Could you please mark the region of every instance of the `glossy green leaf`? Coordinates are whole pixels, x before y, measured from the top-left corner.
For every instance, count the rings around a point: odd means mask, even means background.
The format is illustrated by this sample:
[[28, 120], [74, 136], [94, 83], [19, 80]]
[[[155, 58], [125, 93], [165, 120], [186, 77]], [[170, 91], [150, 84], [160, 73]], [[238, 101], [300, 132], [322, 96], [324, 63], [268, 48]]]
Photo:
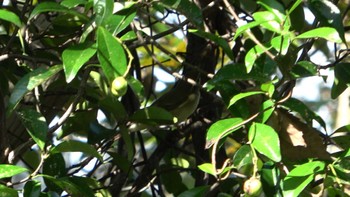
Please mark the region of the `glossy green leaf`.
[[273, 83], [271, 81], [269, 82], [263, 83], [260, 87], [261, 90], [267, 93], [270, 98], [272, 97], [275, 91], [275, 87]]
[[341, 80], [340, 80], [336, 77], [335, 76], [331, 90], [331, 98], [334, 99], [338, 98], [338, 96], [344, 92], [348, 87], [346, 83], [345, 83]]
[[128, 27], [135, 17], [136, 16], [137, 8], [136, 4], [133, 2], [126, 2], [126, 6], [124, 8], [113, 15], [112, 15], [106, 23], [106, 29], [114, 35], [117, 35], [127, 27]]
[[284, 7], [280, 2], [273, 0], [259, 0], [261, 1], [257, 1], [257, 3], [264, 7], [267, 10], [275, 15], [275, 18], [279, 23], [283, 23], [285, 20], [285, 12]]
[[271, 127], [267, 125], [259, 123], [253, 123], [250, 128], [249, 131], [249, 140], [254, 148], [262, 154], [274, 161], [277, 162], [281, 161], [281, 156], [279, 139], [278, 135], [275, 130]]
[[99, 27], [97, 31], [98, 56], [98, 58], [101, 64], [103, 71], [110, 83], [114, 80], [115, 77], [124, 75], [126, 71], [127, 67], [127, 59], [123, 48], [120, 42], [109, 32], [105, 29], [101, 27]]
[[261, 170], [261, 179], [264, 192], [266, 196], [279, 196], [276, 194], [280, 192], [277, 188], [277, 187], [280, 181], [280, 173], [279, 169], [277, 165], [271, 161], [265, 162]]
[[39, 147], [42, 150], [46, 149], [45, 148], [46, 139], [48, 132], [48, 126], [46, 121], [42, 114], [32, 109], [21, 109], [18, 113], [19, 116], [31, 137]]
[[[52, 153], [46, 158], [45, 158], [43, 166], [43, 174], [44, 174], [57, 177], [62, 177], [66, 176], [67, 172], [65, 160], [62, 154], [60, 153]], [[49, 188], [51, 186], [50, 184]], [[49, 183], [44, 183], [47, 184]]]
[[312, 76], [316, 76], [318, 73], [317, 69], [317, 65], [313, 64], [312, 62], [306, 61], [300, 61], [295, 65], [293, 66], [291, 71], [290, 73], [293, 79], [308, 77]]
[[3, 197], [18, 197], [18, 191], [12, 188], [7, 187], [1, 184], [0, 185], [0, 196]]
[[252, 69], [255, 63], [255, 62], [260, 55], [264, 53], [266, 49], [267, 50], [271, 48], [272, 47], [266, 47], [264, 48], [258, 45], [256, 45], [256, 46], [250, 49], [247, 53], [245, 57], [245, 61], [246, 71], [247, 73], [251, 72]]
[[143, 85], [140, 81], [129, 75], [128, 75], [126, 79], [128, 83], [128, 84], [135, 94], [136, 94], [140, 101], [144, 100], [144, 89]]
[[0, 179], [7, 178], [9, 178], [18, 174], [28, 171], [29, 170], [23, 167], [13, 165], [5, 164], [0, 164]]
[[22, 25], [22, 23], [19, 17], [14, 13], [10, 11], [4, 9], [0, 9], [0, 20], [8, 21], [9, 22], [14, 24], [19, 27], [23, 26]]
[[23, 191], [23, 197], [29, 197], [40, 196], [41, 190], [41, 184], [40, 182], [36, 180], [31, 180], [33, 181], [28, 181], [25, 185]]
[[85, 5], [89, 2], [86, 0], [63, 0], [60, 4], [68, 8], [73, 8], [79, 5]]
[[281, 33], [282, 28], [280, 23], [276, 21], [278, 20], [278, 19], [276, 15], [268, 11], [261, 11], [253, 14], [253, 18], [257, 21], [260, 22], [260, 26], [261, 26], [270, 31], [277, 33]]
[[234, 60], [234, 56], [232, 52], [232, 50], [229, 45], [227, 41], [224, 39], [214, 34], [208, 33], [200, 30], [196, 30], [190, 29], [189, 32], [193, 33], [201, 37], [206, 38], [212, 41], [221, 47], [223, 50], [231, 60]]
[[214, 176], [216, 176], [216, 173], [215, 168], [212, 163], [204, 163], [198, 166], [198, 168], [204, 172], [210, 174]]
[[318, 27], [320, 28], [313, 29], [303, 33], [297, 36], [296, 39], [300, 39], [317, 38], [323, 38], [327, 40], [332, 42], [341, 43], [342, 41], [342, 40], [339, 35], [339, 34], [336, 29], [329, 27]]
[[233, 158], [233, 164], [235, 168], [239, 169], [243, 167], [243, 166], [250, 165], [254, 165], [252, 164], [253, 160], [253, 154], [250, 146], [248, 145], [243, 145], [238, 149]]
[[343, 18], [341, 13], [339, 9], [332, 1], [324, 0], [312, 0], [309, 7], [311, 11], [315, 14], [317, 20], [320, 20], [321, 22], [326, 24], [336, 29], [340, 36], [343, 41], [345, 42], [344, 30], [343, 23]]
[[113, 0], [94, 0], [94, 7], [93, 5], [95, 16], [95, 22], [98, 26], [106, 23], [112, 15], [113, 14], [114, 2]]
[[231, 98], [231, 99], [228, 106], [229, 107], [233, 105], [238, 101], [241, 99], [254, 95], [261, 94], [265, 94], [265, 92], [261, 91], [250, 91], [252, 92], [248, 92], [240, 93]]
[[337, 145], [341, 147], [341, 148], [345, 150], [349, 148], [350, 146], [350, 125], [345, 125], [337, 129], [332, 133], [330, 137], [331, 137], [332, 141], [335, 141]]
[[309, 176], [297, 177], [289, 177], [287, 176], [283, 181], [282, 189], [282, 193], [284, 197], [292, 197], [299, 196], [299, 195], [304, 189], [313, 179], [313, 175], [307, 175]]
[[244, 64], [228, 64], [220, 69], [214, 76], [215, 77], [207, 82], [207, 86], [210, 90], [211, 89], [223, 81], [238, 80], [253, 80], [263, 82], [269, 81], [270, 79], [261, 72], [259, 72], [254, 69], [250, 71], [252, 72], [246, 73], [246, 68]]
[[250, 29], [259, 25], [264, 21], [253, 21], [239, 27], [236, 31], [235, 35], [233, 39], [235, 40], [236, 39], [241, 35], [247, 31], [250, 31]]
[[9, 100], [9, 103], [7, 108], [7, 112], [6, 112], [8, 116], [11, 114], [18, 104], [26, 94], [49, 79], [50, 78], [57, 73], [62, 70], [62, 65], [56, 65], [47, 69], [40, 67], [31, 72], [27, 74], [18, 81], [14, 88]]
[[282, 55], [286, 55], [288, 51], [290, 44], [290, 38], [289, 34], [286, 34], [286, 35], [274, 37], [271, 41], [271, 46], [276, 50]]
[[241, 118], [232, 118], [228, 119], [220, 120], [211, 125], [209, 129], [208, 130], [206, 139], [209, 141], [215, 139], [215, 140], [219, 140], [218, 137], [222, 137], [221, 138], [237, 130], [243, 126], [244, 125], [238, 125], [243, 122], [243, 119]]
[[287, 177], [300, 177], [310, 175], [314, 175], [319, 172], [323, 171], [325, 168], [325, 163], [321, 161], [312, 161], [314, 162], [310, 162], [300, 165], [299, 165], [293, 169], [288, 173]]
[[78, 44], [67, 48], [67, 49], [63, 51], [62, 55], [63, 65], [67, 83], [70, 83], [75, 77], [80, 69], [96, 52], [97, 48], [96, 49], [96, 44], [92, 43], [85, 42], [85, 43]]
[[55, 2], [42, 2], [37, 5], [31, 13], [29, 17], [29, 20], [33, 19], [36, 16], [42, 13], [47, 12], [60, 12], [68, 14], [74, 15], [82, 19], [87, 22], [88, 20], [89, 22], [89, 18], [83, 14], [82, 14], [77, 11], [73, 9], [70, 9], [66, 7]]
[[166, 7], [172, 9], [179, 11], [180, 13], [184, 15], [194, 24], [199, 28], [201, 28], [203, 25], [202, 11], [199, 8], [195, 3], [189, 0], [163, 0], [158, 2], [157, 2]]
[[94, 147], [88, 144], [83, 142], [70, 140], [71, 141], [65, 141], [56, 146], [51, 149], [51, 153], [66, 152], [80, 152], [90, 156], [96, 157], [98, 159], [102, 161], [103, 160], [102, 157], [97, 151]]
[[271, 100], [267, 100], [263, 102], [261, 111], [263, 112], [256, 118], [262, 121], [261, 122], [261, 123], [265, 123], [270, 117], [274, 111], [275, 109], [274, 105], [276, 104]]

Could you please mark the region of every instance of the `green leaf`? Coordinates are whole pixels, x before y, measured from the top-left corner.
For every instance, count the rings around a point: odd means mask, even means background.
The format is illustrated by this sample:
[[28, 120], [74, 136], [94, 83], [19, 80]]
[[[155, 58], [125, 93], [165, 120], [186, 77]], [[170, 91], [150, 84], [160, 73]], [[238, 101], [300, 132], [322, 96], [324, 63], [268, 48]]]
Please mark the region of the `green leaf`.
[[261, 90], [267, 93], [270, 98], [272, 97], [275, 91], [275, 87], [273, 83], [271, 82], [273, 81], [268, 81], [270, 82], [263, 83], [260, 87]]
[[18, 197], [18, 191], [14, 189], [10, 188], [0, 184], [0, 196], [3, 197]]
[[68, 47], [67, 49], [63, 51], [62, 56], [63, 65], [67, 83], [70, 83], [75, 77], [80, 69], [96, 52], [97, 48], [96, 49], [96, 44], [87, 42], [83, 43]]
[[261, 82], [265, 82], [270, 80], [268, 76], [264, 75], [265, 74], [254, 69], [249, 73], [246, 72], [246, 68], [244, 64], [228, 64], [220, 69], [214, 76], [213, 79], [212, 79], [207, 82], [207, 86], [209, 90], [213, 88], [219, 84], [223, 81], [240, 80], [255, 80]]
[[336, 29], [329, 27], [318, 27], [320, 28], [313, 29], [303, 33], [296, 37], [296, 39], [300, 39], [317, 38], [323, 38], [329, 41], [338, 43], [342, 43], [342, 39], [340, 38], [339, 34]]
[[233, 105], [238, 101], [241, 99], [254, 95], [261, 94], [265, 94], [265, 92], [259, 91], [250, 91], [252, 92], [248, 92], [240, 93], [231, 98], [231, 99], [228, 106], [229, 107]]
[[202, 28], [203, 26], [203, 21], [202, 12], [197, 5], [193, 2], [189, 0], [163, 0], [158, 2], [156, 2], [168, 8], [179, 11], [179, 12], [187, 17], [189, 21], [190, 21], [194, 24], [199, 28]]
[[99, 26], [107, 23], [107, 22], [112, 15], [113, 14], [114, 2], [113, 0], [94, 0], [94, 5], [93, 7], [95, 15], [95, 23]]
[[323, 171], [325, 168], [325, 163], [321, 161], [312, 161], [314, 162], [310, 162], [300, 165], [299, 165], [288, 173], [287, 177], [300, 177], [310, 175], [314, 175], [319, 172]]
[[286, 35], [274, 37], [271, 41], [271, 46], [276, 50], [282, 55], [286, 55], [288, 51], [290, 44], [290, 36], [291, 35], [287, 34]]
[[350, 125], [345, 125], [335, 130], [330, 136], [332, 140], [336, 142], [337, 145], [341, 147], [341, 148], [345, 150], [349, 148], [350, 146]]
[[267, 10], [275, 15], [275, 19], [280, 23], [283, 23], [285, 20], [285, 12], [284, 7], [280, 2], [273, 0], [260, 0], [262, 1], [257, 1], [257, 3], [264, 7]]
[[239, 27], [236, 31], [235, 35], [233, 39], [235, 40], [236, 39], [242, 34], [246, 31], [261, 24], [264, 21], [255, 21], [248, 23]]
[[98, 58], [100, 62], [104, 73], [107, 77], [108, 81], [111, 83], [114, 79], [115, 77], [124, 75], [127, 69], [127, 59], [123, 48], [120, 42], [109, 32], [105, 29], [101, 27], [99, 27], [97, 31], [98, 56]]
[[312, 76], [316, 76], [318, 73], [317, 69], [317, 65], [313, 64], [312, 62], [306, 61], [300, 61], [295, 65], [293, 66], [291, 71], [290, 73], [293, 79], [308, 77]]
[[216, 139], [221, 136], [222, 137], [223, 137], [237, 130], [243, 126], [244, 125], [237, 126], [244, 121], [243, 120], [242, 118], [232, 118], [228, 119], [220, 120], [211, 125], [209, 129], [208, 130], [206, 139], [208, 140], [206, 141], [214, 140], [212, 139], [218, 140], [220, 139]]
[[214, 176], [216, 176], [216, 173], [215, 168], [212, 163], [204, 163], [198, 166], [198, 168], [204, 172], [210, 174]]
[[0, 9], [0, 19], [3, 20], [7, 21], [14, 24], [19, 27], [23, 26], [22, 25], [22, 23], [20, 19], [17, 15], [10, 11], [4, 9]]
[[326, 0], [312, 0], [310, 4], [309, 9], [315, 14], [316, 18], [317, 19], [326, 24], [336, 29], [340, 36], [344, 43], [346, 41], [344, 33], [343, 20], [342, 15], [338, 7], [330, 1]]
[[6, 178], [10, 178], [11, 177], [21, 173], [24, 172], [28, 171], [28, 169], [18, 166], [6, 164], [0, 164], [0, 179]]
[[264, 192], [266, 196], [279, 196], [276, 194], [280, 192], [278, 190], [276, 187], [280, 182], [280, 173], [279, 168], [271, 161], [265, 162], [261, 170], [261, 179]]
[[233, 163], [234, 167], [238, 169], [238, 170], [244, 166], [249, 165], [254, 165], [252, 164], [253, 158], [253, 156], [251, 148], [249, 145], [243, 145], [238, 149], [233, 158]]
[[204, 31], [198, 30], [196, 30], [190, 29], [189, 32], [193, 33], [201, 37], [206, 38], [210, 40], [219, 45], [228, 56], [231, 60], [234, 60], [234, 56], [230, 47], [227, 41], [224, 39], [214, 34], [209, 33]]
[[22, 98], [29, 92], [46, 81], [54, 75], [58, 73], [58, 72], [62, 70], [62, 65], [58, 65], [51, 67], [48, 69], [41, 67], [27, 74], [18, 81], [14, 88], [9, 100], [9, 103], [7, 109], [7, 116], [9, 116], [13, 111], [16, 107]]
[[23, 191], [23, 197], [29, 197], [40, 196], [41, 190], [41, 184], [40, 182], [36, 180], [31, 180], [33, 181], [28, 181], [25, 185]]
[[114, 35], [117, 35], [127, 27], [128, 27], [135, 17], [137, 12], [137, 7], [135, 3], [133, 2], [126, 2], [125, 1], [126, 5], [124, 8], [113, 15], [112, 15], [106, 23], [106, 29]]
[[60, 3], [63, 7], [64, 6], [68, 8], [73, 8], [79, 5], [85, 5], [89, 2], [86, 0], [64, 0]]
[[260, 26], [261, 26], [270, 31], [280, 34], [282, 30], [281, 28], [282, 28], [281, 24], [277, 21], [278, 19], [275, 14], [272, 13], [268, 11], [261, 11], [253, 14], [253, 18], [257, 21], [260, 22]]
[[276, 132], [273, 128], [267, 125], [259, 123], [253, 123], [249, 130], [249, 140], [254, 148], [262, 154], [274, 161], [277, 162], [281, 161], [280, 145], [279, 140], [278, 134]]
[[266, 51], [264, 50], [267, 50], [271, 48], [272, 47], [265, 47], [265, 49], [262, 47], [258, 45], [256, 45], [256, 46], [250, 49], [247, 53], [245, 57], [245, 61], [246, 71], [247, 73], [251, 72], [252, 68], [253, 68], [254, 64], [258, 57]]
[[65, 141], [56, 146], [51, 149], [51, 153], [66, 152], [79, 152], [95, 157], [100, 160], [102, 161], [103, 159], [102, 157], [97, 151], [94, 147], [88, 144], [83, 142], [70, 140], [71, 141]]
[[265, 123], [270, 117], [274, 111], [275, 107], [274, 108], [275, 103], [271, 100], [267, 100], [263, 102], [261, 111], [263, 112], [258, 116], [257, 120], [258, 119], [261, 120], [261, 123]]
[[66, 7], [55, 2], [43, 2], [39, 4], [38, 4], [31, 13], [28, 20], [30, 20], [34, 18], [36, 16], [44, 12], [60, 12], [73, 15], [78, 17], [82, 19], [87, 22], [88, 20], [89, 22], [89, 18], [86, 16], [73, 9], [70, 9]]
[[308, 175], [310, 176], [296, 177], [289, 177], [287, 176], [283, 181], [282, 188], [282, 193], [284, 197], [292, 197], [299, 196], [299, 195], [304, 189], [313, 179], [313, 175]]
[[32, 138], [42, 151], [43, 149], [44, 151], [45, 147], [46, 139], [48, 131], [48, 126], [45, 119], [42, 115], [42, 114], [32, 109], [21, 109], [18, 113], [19, 116], [23, 123], [23, 124]]

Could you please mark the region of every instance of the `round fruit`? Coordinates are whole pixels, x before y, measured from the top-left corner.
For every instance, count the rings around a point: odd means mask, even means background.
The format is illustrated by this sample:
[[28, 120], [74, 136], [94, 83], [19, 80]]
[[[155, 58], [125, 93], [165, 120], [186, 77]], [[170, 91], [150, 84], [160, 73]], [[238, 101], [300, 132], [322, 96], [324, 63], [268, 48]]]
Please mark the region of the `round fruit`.
[[116, 96], [119, 97], [125, 95], [125, 94], [127, 90], [127, 82], [124, 77], [116, 77], [113, 81], [111, 87], [111, 93]]
[[243, 187], [243, 189], [246, 195], [249, 196], [259, 196], [261, 194], [262, 190], [262, 184], [260, 180], [254, 177], [251, 177], [251, 178], [245, 181]]

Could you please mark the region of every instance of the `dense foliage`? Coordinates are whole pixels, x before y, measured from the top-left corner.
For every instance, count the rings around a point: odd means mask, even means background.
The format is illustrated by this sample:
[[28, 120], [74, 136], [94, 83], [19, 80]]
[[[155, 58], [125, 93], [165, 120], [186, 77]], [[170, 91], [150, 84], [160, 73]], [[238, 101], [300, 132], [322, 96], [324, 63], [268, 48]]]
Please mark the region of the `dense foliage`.
[[[349, 1], [307, 0], [259, 0], [163, 0], [159, 1], [67, 0], [11, 0], [1, 2], [0, 19], [0, 196], [197, 196], [348, 196], [350, 187], [350, 124], [334, 130], [304, 102], [293, 97], [293, 88], [305, 77], [327, 78], [324, 71], [335, 76], [330, 95], [335, 100], [350, 84], [350, 70], [348, 42], [350, 24]], [[317, 51], [330, 59], [327, 63], [312, 62], [311, 57]], [[176, 79], [175, 83], [161, 82], [166, 72]], [[162, 91], [155, 87], [160, 84], [166, 87]]]

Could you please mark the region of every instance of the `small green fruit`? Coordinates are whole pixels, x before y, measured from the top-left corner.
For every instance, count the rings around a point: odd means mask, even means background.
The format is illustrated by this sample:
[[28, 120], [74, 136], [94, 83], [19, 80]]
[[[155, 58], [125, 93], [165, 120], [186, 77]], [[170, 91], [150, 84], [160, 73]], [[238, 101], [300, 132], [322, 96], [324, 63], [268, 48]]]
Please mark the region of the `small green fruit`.
[[251, 178], [245, 181], [243, 187], [243, 189], [246, 195], [254, 197], [255, 196], [259, 196], [261, 194], [262, 190], [262, 184], [260, 180], [254, 177], [251, 177]]
[[119, 97], [125, 95], [125, 94], [127, 90], [127, 82], [124, 77], [116, 77], [113, 81], [111, 85], [111, 93], [116, 96]]

